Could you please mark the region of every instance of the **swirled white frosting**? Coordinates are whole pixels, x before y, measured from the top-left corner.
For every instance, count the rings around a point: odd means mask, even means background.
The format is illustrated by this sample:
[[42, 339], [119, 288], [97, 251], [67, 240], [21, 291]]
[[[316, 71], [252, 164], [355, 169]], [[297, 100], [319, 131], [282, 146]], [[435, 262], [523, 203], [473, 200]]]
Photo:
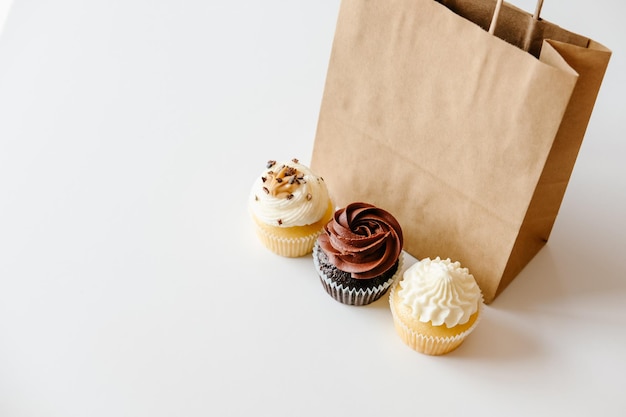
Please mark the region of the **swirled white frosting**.
[[[261, 221], [271, 225], [282, 227], [303, 226], [312, 224], [320, 220], [328, 209], [329, 201], [329, 194], [324, 180], [313, 173], [307, 166], [294, 161], [287, 162], [277, 162], [262, 172], [254, 183], [251, 191], [249, 204], [251, 212]], [[282, 191], [277, 195], [273, 192], [268, 192], [268, 178], [275, 176], [281, 176], [285, 167], [295, 169], [298, 173], [296, 182], [289, 187], [289, 192]]]
[[431, 322], [436, 326], [444, 324], [449, 328], [457, 325], [466, 323], [478, 309], [482, 300], [481, 292], [473, 276], [469, 272], [467, 268], [462, 268], [459, 262], [451, 262], [450, 259], [442, 260], [438, 257], [433, 260], [426, 258], [414, 264], [404, 272], [403, 278], [399, 283], [401, 288], [398, 293], [403, 304], [411, 308], [413, 316], [423, 323]]

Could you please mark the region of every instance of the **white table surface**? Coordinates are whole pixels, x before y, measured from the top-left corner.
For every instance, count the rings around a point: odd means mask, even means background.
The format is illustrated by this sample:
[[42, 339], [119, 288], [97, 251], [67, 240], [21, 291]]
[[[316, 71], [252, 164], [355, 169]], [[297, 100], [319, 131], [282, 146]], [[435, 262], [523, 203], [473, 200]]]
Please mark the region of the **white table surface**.
[[2, 33], [2, 29], [11, 8], [12, 2], [14, 1], [10, 0], [0, 0], [0, 34]]
[[[321, 288], [310, 258], [286, 259], [271, 254], [255, 239], [245, 205], [251, 183], [267, 159], [298, 159], [309, 164], [339, 1], [269, 1], [15, 0], [0, 38], [0, 417], [171, 416], [453, 416], [466, 415], [549, 416], [626, 416], [626, 262], [626, 198], [625, 47], [624, 3], [613, 0], [546, 2], [542, 17], [607, 45], [614, 53], [550, 241], [497, 300], [486, 308], [482, 323], [457, 351], [439, 358], [410, 351], [395, 334], [386, 298], [366, 307], [347, 307], [331, 299]], [[532, 1], [514, 3], [532, 10]]]

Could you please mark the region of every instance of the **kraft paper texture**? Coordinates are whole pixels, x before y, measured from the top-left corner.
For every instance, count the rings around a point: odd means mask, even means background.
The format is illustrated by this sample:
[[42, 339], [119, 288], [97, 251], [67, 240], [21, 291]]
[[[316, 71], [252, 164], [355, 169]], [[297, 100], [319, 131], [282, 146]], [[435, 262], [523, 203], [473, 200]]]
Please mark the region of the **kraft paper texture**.
[[[356, 201], [369, 202], [390, 211], [401, 223], [405, 238], [405, 250], [418, 259], [439, 256], [461, 262], [475, 277], [489, 304], [547, 242], [564, 194], [611, 54], [607, 47], [542, 20], [533, 25], [529, 14], [505, 3], [494, 37], [485, 30], [494, 1], [481, 0], [438, 2], [431, 0], [396, 0], [378, 1], [342, 0], [328, 70], [310, 166], [324, 178], [338, 207]], [[533, 36], [529, 53], [521, 48], [530, 32]]]

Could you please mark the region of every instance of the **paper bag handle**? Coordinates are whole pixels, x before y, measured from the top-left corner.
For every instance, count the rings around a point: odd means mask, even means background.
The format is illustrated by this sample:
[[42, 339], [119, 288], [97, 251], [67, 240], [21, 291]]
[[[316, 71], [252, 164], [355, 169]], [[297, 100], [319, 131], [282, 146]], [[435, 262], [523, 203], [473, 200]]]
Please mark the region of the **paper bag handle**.
[[[530, 45], [532, 33], [534, 32], [534, 28], [537, 21], [539, 20], [542, 6], [543, 4], [543, 0], [538, 0], [535, 9], [531, 23], [531, 25], [527, 31], [524, 44], [524, 50], [528, 51]], [[489, 33], [493, 35], [494, 34], [503, 0], [497, 0], [494, 12], [489, 28]]]

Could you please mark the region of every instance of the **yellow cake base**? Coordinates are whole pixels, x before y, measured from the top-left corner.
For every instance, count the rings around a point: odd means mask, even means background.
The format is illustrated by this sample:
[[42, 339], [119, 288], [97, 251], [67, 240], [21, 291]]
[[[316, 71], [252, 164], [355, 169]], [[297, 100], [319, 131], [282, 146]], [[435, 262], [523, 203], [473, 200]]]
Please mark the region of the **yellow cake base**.
[[396, 280], [390, 290], [389, 300], [395, 328], [403, 342], [413, 349], [419, 352], [430, 355], [442, 355], [452, 351], [462, 344], [466, 337], [473, 331], [477, 324], [482, 310], [482, 301], [477, 312], [470, 316], [470, 319], [466, 323], [449, 328], [445, 325], [435, 326], [430, 322], [426, 323], [420, 322], [417, 318], [413, 317], [411, 308], [401, 303], [401, 297], [397, 296], [400, 288]]
[[273, 226], [262, 222], [252, 215], [256, 228], [257, 235], [262, 243], [273, 252], [279, 255], [287, 257], [300, 257], [310, 253], [317, 238], [322, 232], [324, 227], [332, 217], [334, 213], [334, 207], [330, 201], [327, 210], [322, 218], [318, 221], [310, 225], [286, 227]]

